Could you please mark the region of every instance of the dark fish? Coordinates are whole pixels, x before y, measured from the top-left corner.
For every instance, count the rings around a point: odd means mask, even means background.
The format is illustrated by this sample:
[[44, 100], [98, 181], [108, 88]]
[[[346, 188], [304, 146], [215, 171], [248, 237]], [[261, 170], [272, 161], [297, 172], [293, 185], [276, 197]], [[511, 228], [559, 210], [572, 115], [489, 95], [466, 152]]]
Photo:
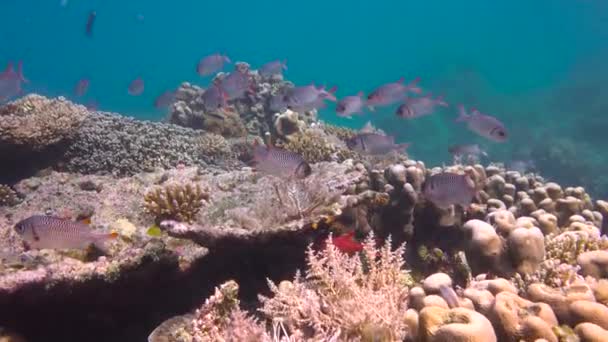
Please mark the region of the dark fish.
[[411, 143], [407, 143], [395, 144], [394, 137], [375, 133], [360, 133], [346, 141], [347, 146], [352, 150], [366, 154], [374, 155], [385, 154], [393, 151], [406, 149]]
[[154, 104], [155, 108], [161, 109], [162, 108], [166, 108], [172, 104], [175, 100], [175, 91], [167, 90], [161, 94], [155, 99]]
[[0, 73], [0, 102], [6, 101], [23, 94], [23, 84], [29, 82], [23, 75], [23, 69], [22, 62], [18, 61], [17, 71], [14, 70], [12, 62], [9, 62], [4, 72]]
[[103, 249], [103, 242], [117, 237], [117, 233], [100, 233], [92, 232], [88, 226], [81, 222], [49, 216], [39, 215], [34, 215], [17, 223], [14, 228], [28, 246], [29, 248], [38, 249], [83, 249], [88, 247], [93, 244], [102, 249]]
[[207, 76], [215, 73], [223, 69], [225, 63], [231, 63], [231, 60], [227, 56], [216, 53], [201, 59], [197, 65], [197, 73], [201, 76]]
[[144, 90], [144, 82], [142, 78], [138, 77], [131, 82], [128, 88], [128, 93], [133, 96], [138, 96], [142, 94]]
[[92, 37], [93, 32], [93, 28], [96, 17], [96, 13], [95, 11], [91, 11], [88, 16], [86, 26], [85, 32], [88, 37]]
[[449, 172], [443, 172], [431, 176], [426, 180], [423, 192], [425, 197], [432, 202], [439, 208], [446, 209], [455, 204], [459, 204], [464, 208], [468, 207], [476, 193], [475, 184], [468, 176]]
[[265, 64], [258, 70], [259, 74], [263, 77], [270, 77], [274, 75], [278, 75], [282, 74], [283, 70], [287, 70], [286, 60], [280, 61], [281, 60], [277, 60], [275, 61], [269, 62]]
[[257, 171], [259, 171], [281, 177], [293, 177], [301, 179], [310, 175], [312, 171], [310, 166], [303, 158], [300, 154], [276, 147], [272, 146], [255, 145], [253, 153], [253, 163]]
[[506, 129], [502, 122], [495, 118], [495, 117], [480, 113], [479, 111], [475, 109], [471, 110], [471, 114], [467, 115], [466, 111], [463, 105], [459, 105], [459, 115], [456, 121], [459, 122], [466, 122], [469, 129], [479, 135], [496, 142], [503, 142], [507, 140], [508, 134]]
[[79, 80], [74, 88], [74, 94], [79, 97], [84, 96], [88, 90], [90, 83], [91, 82], [87, 79], [86, 78]]
[[460, 307], [459, 306], [459, 300], [457, 295], [453, 288], [449, 286], [444, 285], [440, 285], [439, 290], [440, 296], [445, 300], [449, 307], [450, 308]]

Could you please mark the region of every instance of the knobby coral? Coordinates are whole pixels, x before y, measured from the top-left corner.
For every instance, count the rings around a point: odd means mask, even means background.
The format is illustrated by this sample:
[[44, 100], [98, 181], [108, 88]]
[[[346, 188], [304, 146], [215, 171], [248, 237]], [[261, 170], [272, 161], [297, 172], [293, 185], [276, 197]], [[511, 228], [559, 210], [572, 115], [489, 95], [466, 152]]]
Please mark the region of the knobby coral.
[[357, 155], [347, 148], [341, 140], [335, 136], [326, 133], [321, 128], [310, 128], [300, 133], [291, 134], [285, 143], [281, 144], [283, 148], [301, 154], [306, 161], [310, 163], [316, 163], [322, 161], [342, 161], [349, 158], [353, 158]]
[[155, 216], [156, 220], [172, 219], [183, 222], [192, 222], [195, 216], [199, 211], [203, 204], [203, 200], [209, 200], [209, 194], [204, 192], [199, 184], [171, 184], [149, 191], [144, 197], [144, 207], [145, 211]]
[[12, 206], [17, 204], [21, 201], [17, 195], [14, 190], [10, 187], [9, 186], [0, 184], [0, 206]]
[[411, 284], [411, 277], [401, 268], [404, 264], [403, 254], [405, 245], [391, 251], [389, 238], [381, 248], [377, 247], [372, 233], [364, 243], [361, 256], [350, 256], [339, 251], [328, 238], [324, 251], [316, 252], [310, 247], [307, 253], [308, 261], [308, 269], [303, 277], [298, 273], [293, 282], [284, 281], [277, 285], [269, 281], [270, 288], [274, 296], [271, 298], [260, 296], [262, 304], [261, 312], [269, 318], [281, 321], [290, 333], [300, 334], [314, 340], [327, 340], [331, 338], [343, 340], [357, 339], [366, 340], [373, 340], [373, 336], [382, 336], [389, 340], [402, 340], [408, 335], [408, 328], [404, 319], [406, 313], [408, 288]]

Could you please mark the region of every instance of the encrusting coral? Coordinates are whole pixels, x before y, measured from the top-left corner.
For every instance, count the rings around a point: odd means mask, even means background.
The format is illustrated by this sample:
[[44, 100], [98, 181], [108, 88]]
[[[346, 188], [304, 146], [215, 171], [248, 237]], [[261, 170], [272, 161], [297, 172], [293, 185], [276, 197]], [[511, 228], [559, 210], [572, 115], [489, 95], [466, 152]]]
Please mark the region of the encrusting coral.
[[19, 146], [34, 150], [41, 150], [48, 146], [72, 137], [88, 115], [87, 109], [83, 106], [74, 104], [61, 97], [50, 99], [43, 96], [32, 94], [19, 99], [0, 107], [0, 143]]
[[20, 200], [15, 191], [10, 187], [9, 186], [0, 184], [0, 206], [12, 206], [17, 204], [21, 201]]
[[183, 222], [191, 222], [199, 211], [203, 204], [203, 200], [208, 200], [210, 195], [204, 192], [199, 184], [188, 184], [170, 184], [163, 187], [159, 187], [148, 192], [144, 197], [144, 207], [147, 212], [155, 216], [157, 222], [166, 219], [171, 219]]

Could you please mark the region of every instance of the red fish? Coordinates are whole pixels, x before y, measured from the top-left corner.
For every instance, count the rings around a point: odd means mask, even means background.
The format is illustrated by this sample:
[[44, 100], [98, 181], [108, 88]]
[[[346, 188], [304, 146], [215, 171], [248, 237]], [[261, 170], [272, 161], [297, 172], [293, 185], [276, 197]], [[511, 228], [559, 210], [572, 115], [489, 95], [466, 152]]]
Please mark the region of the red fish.
[[354, 254], [359, 252], [363, 250], [363, 245], [358, 241], [354, 237], [354, 231], [350, 231], [337, 237], [332, 237], [332, 243], [336, 248], [342, 252], [349, 254]]
[[78, 81], [74, 89], [74, 94], [79, 97], [85, 95], [88, 90], [90, 84], [90, 80], [89, 80], [85, 78]]
[[144, 83], [143, 78], [139, 77], [137, 78], [131, 82], [128, 88], [128, 93], [133, 96], [138, 96], [142, 94], [144, 90]]
[[9, 62], [4, 72], [0, 73], [0, 102], [3, 102], [20, 95], [23, 93], [22, 84], [30, 82], [23, 76], [23, 71], [22, 62], [18, 61], [17, 71], [14, 70], [13, 63]]

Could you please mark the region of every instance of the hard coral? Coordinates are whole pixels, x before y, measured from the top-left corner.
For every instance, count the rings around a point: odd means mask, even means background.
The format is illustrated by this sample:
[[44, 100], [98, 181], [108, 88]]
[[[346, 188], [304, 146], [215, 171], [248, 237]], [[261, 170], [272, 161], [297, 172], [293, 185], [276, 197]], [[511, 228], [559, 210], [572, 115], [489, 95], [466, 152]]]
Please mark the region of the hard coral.
[[15, 191], [10, 187], [9, 186], [0, 184], [0, 206], [13, 206], [19, 203], [21, 201], [20, 200]]
[[315, 163], [323, 161], [336, 161], [340, 162], [346, 159], [356, 157], [355, 153], [344, 146], [343, 142], [336, 137], [325, 133], [322, 129], [310, 128], [302, 132], [290, 135], [288, 139], [285, 143], [281, 144], [283, 148], [301, 154], [306, 161], [310, 163]]
[[184, 222], [192, 222], [195, 216], [201, 208], [204, 200], [208, 200], [209, 196], [201, 189], [200, 185], [188, 184], [184, 185], [180, 184], [171, 184], [157, 188], [144, 195], [144, 207], [147, 212], [154, 215], [157, 221], [168, 219], [172, 219]]
[[228, 156], [231, 152], [231, 147], [227, 140], [222, 136], [218, 134], [212, 133], [208, 133], [200, 136], [198, 142], [200, 149], [201, 154], [203, 159], [207, 158], [210, 159], [220, 158]]
[[0, 143], [11, 145], [23, 146], [35, 150], [41, 150], [46, 147], [72, 137], [89, 113], [84, 106], [73, 104], [62, 97], [51, 99], [38, 95], [32, 94], [0, 107]]
[[326, 340], [333, 337], [342, 340], [360, 339], [364, 340], [371, 330], [390, 334], [384, 340], [402, 340], [407, 336], [409, 328], [404, 319], [407, 309], [408, 288], [411, 284], [411, 280], [407, 273], [402, 270], [404, 246], [391, 250], [390, 239], [380, 248], [376, 247], [374, 238], [371, 234], [365, 242], [361, 256], [350, 256], [339, 251], [331, 242], [331, 238], [327, 240], [325, 249], [317, 253], [311, 249], [308, 250], [308, 270], [304, 278], [297, 274], [293, 282], [284, 281], [278, 286], [270, 282], [271, 291], [275, 294], [272, 298], [260, 297], [263, 305], [261, 310], [267, 317], [282, 320], [289, 331], [301, 333], [314, 340]]

